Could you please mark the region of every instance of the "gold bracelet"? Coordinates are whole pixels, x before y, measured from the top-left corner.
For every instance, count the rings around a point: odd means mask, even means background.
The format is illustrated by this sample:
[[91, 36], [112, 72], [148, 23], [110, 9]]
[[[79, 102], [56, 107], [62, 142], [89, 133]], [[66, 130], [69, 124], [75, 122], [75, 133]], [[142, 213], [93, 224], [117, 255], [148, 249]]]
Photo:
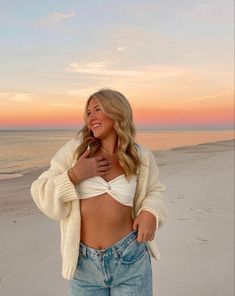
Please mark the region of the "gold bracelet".
[[72, 177], [75, 181], [75, 183], [77, 183], [78, 185], [79, 181], [78, 177], [74, 174], [73, 169], [74, 168], [72, 168], [68, 170], [69, 174], [70, 172]]

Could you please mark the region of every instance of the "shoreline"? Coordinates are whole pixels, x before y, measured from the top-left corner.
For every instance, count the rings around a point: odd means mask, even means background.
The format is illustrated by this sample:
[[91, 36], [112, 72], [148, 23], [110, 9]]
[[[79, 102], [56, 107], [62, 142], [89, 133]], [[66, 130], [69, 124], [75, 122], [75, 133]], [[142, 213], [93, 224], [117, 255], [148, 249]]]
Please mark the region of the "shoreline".
[[[201, 148], [209, 148], [214, 146], [215, 144], [219, 146], [220, 145], [224, 146], [225, 145], [229, 147], [233, 146], [235, 142], [235, 141], [234, 137], [233, 139], [225, 140], [221, 140], [210, 142], [206, 142], [198, 144], [185, 146], [173, 147], [169, 149], [160, 149], [162, 150], [156, 149], [152, 149], [153, 153], [155, 154], [157, 158], [159, 157], [163, 157], [166, 153], [170, 153], [176, 151], [183, 152], [188, 151], [192, 149], [196, 149], [197, 150]], [[29, 168], [20, 172], [16, 172], [10, 173], [0, 174], [0, 185], [2, 181], [16, 179], [23, 177], [28, 174], [32, 173], [36, 171], [41, 172], [39, 171], [45, 170], [49, 168], [49, 166], [42, 166], [34, 168]], [[159, 166], [161, 166], [161, 162], [160, 161]]]
[[[160, 170], [160, 179], [163, 179], [168, 176], [184, 169], [184, 167], [201, 160], [205, 160], [214, 155], [228, 151], [234, 150], [235, 139], [198, 144], [191, 146], [176, 147], [169, 150], [153, 150], [153, 153], [156, 158], [157, 164]], [[15, 216], [23, 216], [38, 211], [35, 207], [30, 194], [30, 187], [33, 181], [39, 177], [39, 175], [49, 168], [49, 166], [43, 166], [27, 172], [20, 177], [16, 177], [4, 179], [0, 179], [0, 217], [6, 217], [10, 211]]]

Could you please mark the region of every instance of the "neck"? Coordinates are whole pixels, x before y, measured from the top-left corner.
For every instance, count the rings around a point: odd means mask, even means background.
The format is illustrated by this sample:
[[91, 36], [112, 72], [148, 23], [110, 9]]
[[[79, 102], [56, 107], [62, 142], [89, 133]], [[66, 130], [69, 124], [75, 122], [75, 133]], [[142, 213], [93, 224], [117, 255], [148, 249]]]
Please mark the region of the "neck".
[[105, 153], [109, 155], [116, 155], [116, 143], [114, 142], [110, 143], [109, 141], [109, 143], [104, 141], [102, 141], [100, 149]]
[[104, 152], [104, 153], [109, 155], [112, 156], [116, 156], [116, 153], [111, 153], [107, 151], [102, 147], [99, 148]]

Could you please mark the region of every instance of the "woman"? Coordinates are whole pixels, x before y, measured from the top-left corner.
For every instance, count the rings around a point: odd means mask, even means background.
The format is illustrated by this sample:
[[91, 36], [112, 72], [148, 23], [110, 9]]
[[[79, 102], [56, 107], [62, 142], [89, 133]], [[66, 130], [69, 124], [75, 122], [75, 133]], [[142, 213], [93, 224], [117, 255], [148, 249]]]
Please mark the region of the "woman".
[[102, 89], [89, 97], [86, 103], [84, 117], [85, 125], [77, 135], [60, 148], [51, 160], [50, 168], [44, 172], [32, 183], [31, 190], [32, 197], [40, 210], [52, 219], [60, 221], [61, 235], [62, 276], [69, 281], [71, 295], [135, 295], [148, 296], [152, 295], [152, 277], [151, 256], [158, 260], [160, 255], [154, 240], [155, 232], [166, 220], [166, 211], [163, 200], [164, 185], [159, 182], [159, 171], [152, 152], [145, 147], [134, 142], [135, 131], [132, 119], [132, 109], [126, 98], [119, 92], [109, 89]]

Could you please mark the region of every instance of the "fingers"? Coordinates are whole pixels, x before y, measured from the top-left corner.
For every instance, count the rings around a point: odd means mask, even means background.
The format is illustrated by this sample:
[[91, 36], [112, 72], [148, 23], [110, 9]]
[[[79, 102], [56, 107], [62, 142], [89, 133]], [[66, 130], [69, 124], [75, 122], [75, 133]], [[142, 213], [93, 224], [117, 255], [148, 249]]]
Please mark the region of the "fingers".
[[105, 167], [109, 167], [110, 169], [111, 165], [111, 161], [105, 160], [104, 161], [100, 161], [97, 163], [99, 168]]
[[137, 241], [141, 243], [154, 240], [154, 232], [145, 233], [142, 231], [138, 231], [138, 234]]
[[102, 166], [104, 167], [99, 167], [97, 170], [98, 174], [102, 173], [107, 174], [109, 169], [110, 169], [110, 166]]
[[141, 243], [144, 243], [145, 242], [154, 240], [154, 236], [150, 236], [150, 238], [137, 238], [137, 241]]
[[106, 159], [105, 157], [101, 155], [96, 155], [98, 156], [94, 156], [94, 157], [96, 160], [97, 161], [107, 160]]
[[111, 167], [111, 161], [108, 160], [102, 157], [101, 158], [97, 156], [98, 157], [95, 157], [97, 169], [98, 174], [99, 173], [107, 173], [108, 171]]
[[99, 175], [103, 174], [107, 174], [107, 173], [111, 167], [111, 161], [100, 155], [88, 158], [90, 151], [89, 149], [86, 149], [80, 157], [75, 166], [76, 166], [76, 171], [79, 176], [80, 180], [85, 179], [93, 177]]
[[147, 243], [145, 242], [150, 241], [154, 240], [155, 232], [156, 232], [156, 228], [150, 225], [141, 225], [141, 223], [139, 223], [139, 221], [138, 217], [134, 220], [133, 227], [134, 229], [138, 231], [137, 239], [136, 240], [140, 243]]
[[103, 161], [101, 162], [100, 162], [96, 165], [98, 166], [97, 169], [98, 173], [107, 173], [108, 171], [111, 167], [111, 163], [108, 161]]
[[79, 157], [82, 158], [86, 158], [89, 154], [90, 150], [88, 149], [86, 149], [84, 153]]

